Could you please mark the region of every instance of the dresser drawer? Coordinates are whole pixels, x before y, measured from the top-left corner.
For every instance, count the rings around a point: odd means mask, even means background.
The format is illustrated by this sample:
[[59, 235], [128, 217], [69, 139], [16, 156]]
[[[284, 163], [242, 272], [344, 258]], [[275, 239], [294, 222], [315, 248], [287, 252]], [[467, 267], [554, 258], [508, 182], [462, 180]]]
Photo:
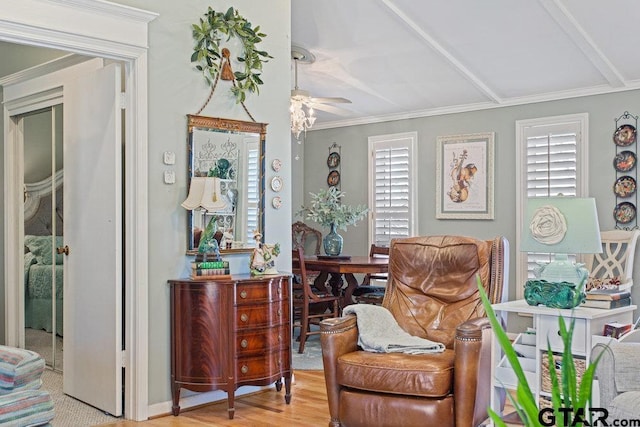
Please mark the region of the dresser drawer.
[[236, 313], [236, 323], [238, 330], [259, 328], [266, 326], [278, 325], [288, 321], [289, 317], [289, 306], [288, 301], [278, 301], [278, 302], [256, 305], [238, 306]]
[[288, 364], [286, 360], [288, 354], [288, 350], [273, 352], [254, 357], [242, 357], [237, 360], [236, 369], [237, 378], [240, 383], [248, 380], [256, 380], [271, 377], [288, 369]]
[[238, 356], [259, 352], [263, 353], [267, 350], [276, 350], [290, 345], [289, 339], [288, 328], [285, 324], [283, 326], [271, 328], [267, 330], [258, 330], [239, 333], [236, 338], [236, 348]]
[[[537, 332], [543, 343], [541, 350], [547, 350], [547, 338], [551, 346], [552, 351], [558, 352], [562, 352], [564, 348], [563, 340], [560, 334], [559, 321], [558, 316], [548, 316], [542, 315], [540, 318]], [[587, 319], [575, 318], [575, 322], [571, 353], [586, 354], [587, 330]], [[572, 319], [565, 317], [565, 322], [567, 330], [570, 328]]]
[[267, 302], [280, 301], [288, 298], [288, 288], [286, 285], [286, 281], [279, 279], [270, 279], [272, 280], [240, 284], [236, 288], [234, 301], [236, 305], [253, 304], [263, 302]]

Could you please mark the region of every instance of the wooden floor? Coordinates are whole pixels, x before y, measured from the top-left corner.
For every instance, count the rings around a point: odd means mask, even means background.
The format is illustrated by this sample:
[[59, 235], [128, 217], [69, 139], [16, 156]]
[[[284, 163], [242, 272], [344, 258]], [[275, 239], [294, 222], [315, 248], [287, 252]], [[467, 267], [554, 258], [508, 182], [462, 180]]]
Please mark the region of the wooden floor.
[[128, 421], [122, 421], [102, 425], [102, 426], [125, 427], [135, 426], [152, 427], [183, 427], [220, 426], [307, 426], [312, 427], [327, 426], [329, 422], [329, 416], [323, 371], [295, 371], [291, 402], [288, 406], [284, 400], [284, 385], [281, 391], [277, 392], [275, 388], [241, 397], [235, 397], [235, 415], [233, 420], [228, 419], [226, 401], [201, 407], [196, 409], [183, 411], [176, 417], [169, 415], [142, 422]]

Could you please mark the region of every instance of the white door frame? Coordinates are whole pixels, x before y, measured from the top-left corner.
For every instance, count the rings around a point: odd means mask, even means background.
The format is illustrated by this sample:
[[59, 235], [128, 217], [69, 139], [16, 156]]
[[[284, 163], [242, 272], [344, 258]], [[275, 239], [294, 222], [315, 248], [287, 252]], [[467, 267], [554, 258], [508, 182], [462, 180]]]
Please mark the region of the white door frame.
[[[148, 132], [147, 75], [148, 24], [157, 14], [100, 0], [22, 0], [18, 2], [4, 2], [0, 12], [0, 40], [10, 42], [64, 50], [87, 55], [118, 60], [124, 63], [127, 93], [125, 118], [126, 126], [124, 153], [126, 159], [124, 188], [125, 208], [123, 221], [127, 226], [127, 234], [124, 240], [125, 306], [125, 402], [125, 418], [139, 421], [148, 419]], [[6, 208], [4, 229], [5, 247], [5, 283], [14, 279], [16, 274], [22, 274], [22, 270], [15, 267], [20, 265], [23, 251], [15, 247], [17, 222], [23, 204], [7, 202], [21, 200], [22, 190], [11, 183], [20, 182], [11, 160], [21, 158], [11, 144], [5, 144], [5, 160], [4, 183]], [[8, 330], [7, 340], [16, 338]], [[6, 304], [13, 302], [7, 294]]]

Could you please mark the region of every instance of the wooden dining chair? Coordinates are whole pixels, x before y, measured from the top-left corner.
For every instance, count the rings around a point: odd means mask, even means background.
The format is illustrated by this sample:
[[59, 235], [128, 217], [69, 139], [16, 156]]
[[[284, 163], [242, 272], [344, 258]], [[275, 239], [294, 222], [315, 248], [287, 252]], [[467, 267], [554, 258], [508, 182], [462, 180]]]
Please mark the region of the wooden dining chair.
[[292, 224], [292, 245], [293, 249], [297, 249], [298, 247], [302, 247], [305, 251], [308, 241], [315, 240], [315, 255], [320, 255], [320, 250], [321, 246], [322, 236], [321, 232], [315, 229], [300, 221], [298, 221]]
[[[311, 253], [309, 248], [314, 248], [313, 255], [320, 255], [320, 251], [322, 242], [322, 235], [320, 231], [300, 221], [298, 221], [292, 224], [292, 247], [294, 250], [300, 247], [307, 253]], [[309, 283], [313, 284], [320, 272], [317, 271], [307, 270], [307, 278]]]
[[304, 258], [304, 250], [300, 247], [292, 251], [292, 272], [299, 280], [294, 280], [293, 289], [293, 318], [292, 333], [296, 327], [300, 329], [298, 353], [303, 353], [307, 338], [311, 335], [315, 335], [320, 333], [319, 329], [314, 331], [311, 330], [311, 324], [317, 324], [324, 319], [337, 317], [340, 315], [339, 302], [339, 296], [332, 295], [329, 291], [323, 292], [316, 289], [308, 281]]
[[[379, 273], [377, 274], [369, 274], [365, 275], [362, 282], [354, 292], [352, 298], [354, 303], [364, 303], [381, 305], [384, 295], [386, 287], [384, 286], [371, 284], [372, 280], [379, 281], [387, 281], [387, 273]], [[372, 244], [370, 248], [369, 257], [389, 257], [389, 248]]]

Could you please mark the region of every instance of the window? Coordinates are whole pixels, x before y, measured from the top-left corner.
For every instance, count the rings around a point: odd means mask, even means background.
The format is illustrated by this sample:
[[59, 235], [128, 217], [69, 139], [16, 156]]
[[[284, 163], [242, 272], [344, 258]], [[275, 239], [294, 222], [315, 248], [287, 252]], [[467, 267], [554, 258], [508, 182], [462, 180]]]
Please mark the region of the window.
[[527, 198], [555, 196], [560, 194], [571, 197], [586, 197], [588, 193], [587, 183], [588, 151], [588, 114], [577, 114], [528, 120], [516, 121], [517, 192], [516, 215], [516, 250], [519, 256], [516, 256], [517, 298], [523, 298], [524, 283], [530, 278], [534, 277], [533, 270], [539, 262], [548, 262], [551, 254], [535, 253], [520, 253], [519, 250], [526, 209]]
[[412, 236], [416, 234], [417, 229], [415, 172], [414, 161], [416, 153], [417, 136], [416, 132], [375, 136], [369, 137], [369, 206], [370, 210], [369, 233], [369, 242], [381, 246], [388, 246], [393, 238]]

